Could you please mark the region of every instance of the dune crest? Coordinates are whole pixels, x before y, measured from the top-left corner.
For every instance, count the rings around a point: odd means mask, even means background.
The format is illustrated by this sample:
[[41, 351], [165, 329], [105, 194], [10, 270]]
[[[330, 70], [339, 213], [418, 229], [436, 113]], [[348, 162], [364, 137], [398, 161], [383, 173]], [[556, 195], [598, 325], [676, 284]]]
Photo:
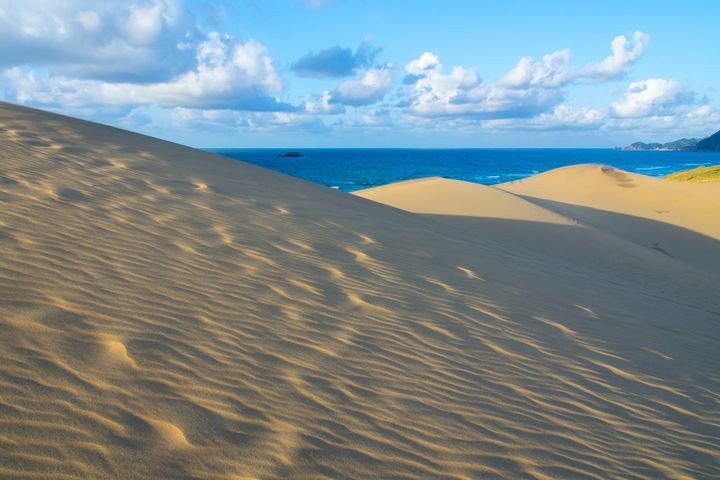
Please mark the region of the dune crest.
[[490, 187], [474, 183], [435, 177], [400, 182], [354, 192], [355, 195], [405, 210], [418, 213], [498, 218], [562, 224], [574, 224], [571, 220], [546, 209], [537, 206], [515, 195]]
[[[673, 283], [642, 282], [600, 274], [588, 265], [506, 245], [440, 222], [238, 162], [125, 131], [16, 106], [0, 105], [0, 478], [92, 478], [313, 479], [390, 478], [714, 478], [720, 473], [720, 426], [716, 415], [720, 396], [717, 283], [658, 254], [656, 271], [672, 274]], [[583, 230], [569, 225], [513, 220], [510, 227], [534, 226]]]
[[608, 166], [590, 165], [577, 165], [553, 170], [525, 179], [500, 185], [497, 188], [520, 196], [540, 206], [575, 219], [582, 224], [592, 226], [662, 254], [713, 272], [720, 270], [720, 183], [686, 183], [625, 172]]
[[720, 240], [720, 184], [715, 183], [697, 184], [684, 183], [622, 171], [609, 166], [591, 165], [575, 165], [557, 169], [520, 180], [500, 185], [496, 188], [523, 196], [603, 210], [649, 219], [682, 227]]

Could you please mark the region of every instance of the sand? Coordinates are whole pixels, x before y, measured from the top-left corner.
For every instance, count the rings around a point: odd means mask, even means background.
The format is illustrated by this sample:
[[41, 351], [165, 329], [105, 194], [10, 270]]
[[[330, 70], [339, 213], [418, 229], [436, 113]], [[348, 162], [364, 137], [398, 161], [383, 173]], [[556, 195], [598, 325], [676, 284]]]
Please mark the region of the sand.
[[518, 195], [536, 204], [573, 218], [584, 224], [603, 230], [642, 246], [652, 248], [662, 253], [698, 267], [720, 272], [720, 183], [693, 184], [635, 174], [600, 165], [579, 165], [555, 170], [526, 179], [501, 185], [501, 189]]
[[415, 213], [463, 216], [539, 222], [558, 224], [575, 224], [572, 220], [529, 202], [519, 197], [495, 188], [468, 182], [446, 179], [439, 177], [431, 177], [395, 183], [354, 192], [355, 195]]
[[[192, 149], [116, 129], [0, 103], [0, 478], [366, 479], [407, 478], [712, 478], [720, 475], [720, 396], [717, 273], [554, 211], [528, 195], [482, 191], [478, 198], [505, 198], [514, 217], [412, 213]], [[617, 251], [619, 273], [588, 260], [595, 244]], [[576, 254], [553, 250], [536, 229], [573, 243]], [[700, 221], [692, 232], [712, 239]]]

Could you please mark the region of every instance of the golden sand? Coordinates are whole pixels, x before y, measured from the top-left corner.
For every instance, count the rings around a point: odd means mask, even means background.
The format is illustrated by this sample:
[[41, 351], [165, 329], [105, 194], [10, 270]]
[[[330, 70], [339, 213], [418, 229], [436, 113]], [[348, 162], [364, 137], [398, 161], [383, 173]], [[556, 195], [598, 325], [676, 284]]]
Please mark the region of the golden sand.
[[[549, 201], [584, 209], [616, 208], [615, 204], [584, 203], [572, 196], [543, 199], [541, 188], [478, 193], [508, 200], [512, 218], [472, 216], [471, 212], [417, 215], [217, 156], [124, 131], [15, 106], [0, 105], [0, 478], [244, 479], [711, 478], [720, 475], [720, 365], [718, 271], [668, 249], [672, 257], [603, 226], [549, 207]], [[712, 225], [668, 216], [667, 227], [717, 240]], [[644, 202], [615, 214], [637, 215]]]

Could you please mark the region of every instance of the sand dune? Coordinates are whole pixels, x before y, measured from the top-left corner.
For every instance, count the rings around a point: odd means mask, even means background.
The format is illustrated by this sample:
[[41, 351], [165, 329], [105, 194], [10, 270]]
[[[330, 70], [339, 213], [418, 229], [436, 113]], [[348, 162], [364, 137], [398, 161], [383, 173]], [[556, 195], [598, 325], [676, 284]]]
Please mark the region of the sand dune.
[[660, 221], [701, 233], [720, 240], [720, 183], [694, 184], [675, 182], [664, 179], [631, 173], [600, 165], [577, 165], [554, 170], [525, 179], [500, 185], [500, 189], [524, 196], [598, 209]]
[[558, 224], [575, 224], [571, 220], [527, 201], [519, 197], [491, 187], [473, 183], [436, 177], [400, 182], [354, 192], [355, 195], [412, 212], [427, 214], [453, 215], [516, 220], [535, 221]]
[[[676, 280], [691, 277], [702, 283], [720, 282], [720, 242], [683, 227], [612, 211], [602, 211], [542, 200], [530, 196], [526, 199], [503, 189], [515, 189], [536, 181], [547, 182], [548, 197], [567, 190], [566, 184], [571, 184], [577, 198], [590, 202], [598, 192], [613, 196], [614, 185], [601, 185], [605, 178], [594, 174], [611, 171], [618, 175], [626, 173], [593, 165], [578, 165], [548, 172], [525, 181], [491, 187], [479, 184], [440, 178], [411, 180], [354, 192], [358, 196], [420, 214], [467, 239], [472, 239], [512, 255], [529, 255], [558, 270], [582, 268], [586, 274], [612, 281], [623, 281], [648, 288], [661, 295], [689, 299], [694, 294]], [[720, 216], [720, 211], [714, 213], [715, 191], [708, 189], [700, 189], [680, 203], [674, 217], [684, 221], [689, 218], [704, 227], [703, 219], [710, 223]], [[639, 183], [648, 181], [654, 188], [649, 199], [646, 190], [640, 189], [617, 208], [631, 211], [641, 205], [658, 201], [666, 205], [673, 200], [672, 185], [669, 194], [663, 190], [669, 182], [654, 183], [655, 179], [637, 175]], [[659, 239], [672, 241], [674, 256], [652, 241]], [[706, 218], [692, 218], [697, 215], [688, 198], [700, 204], [700, 215], [705, 209]], [[558, 182], [560, 189], [553, 189], [552, 182]]]
[[621, 171], [610, 167], [594, 165], [578, 165], [554, 170], [526, 179], [500, 185], [501, 189], [518, 195], [539, 205], [643, 246], [690, 263], [698, 267], [720, 272], [720, 183], [695, 184], [678, 182]]
[[[586, 265], [499, 243], [430, 217], [410, 213], [217, 156], [112, 128], [0, 103], [0, 478], [181, 478], [185, 479], [356, 478], [714, 478], [720, 474], [720, 394], [717, 284], [696, 269], [634, 244], [660, 272], [673, 270], [675, 290], [598, 273]], [[513, 219], [505, 222], [576, 230], [572, 225]]]

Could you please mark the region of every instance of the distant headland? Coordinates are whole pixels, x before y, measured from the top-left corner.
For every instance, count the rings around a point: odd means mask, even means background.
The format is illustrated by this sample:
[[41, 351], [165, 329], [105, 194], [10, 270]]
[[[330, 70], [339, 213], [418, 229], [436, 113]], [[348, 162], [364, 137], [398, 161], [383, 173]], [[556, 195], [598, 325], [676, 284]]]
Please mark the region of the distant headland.
[[636, 142], [624, 147], [617, 149], [631, 151], [720, 151], [720, 130], [712, 135], [704, 139], [696, 138], [685, 138], [665, 143], [652, 143]]

